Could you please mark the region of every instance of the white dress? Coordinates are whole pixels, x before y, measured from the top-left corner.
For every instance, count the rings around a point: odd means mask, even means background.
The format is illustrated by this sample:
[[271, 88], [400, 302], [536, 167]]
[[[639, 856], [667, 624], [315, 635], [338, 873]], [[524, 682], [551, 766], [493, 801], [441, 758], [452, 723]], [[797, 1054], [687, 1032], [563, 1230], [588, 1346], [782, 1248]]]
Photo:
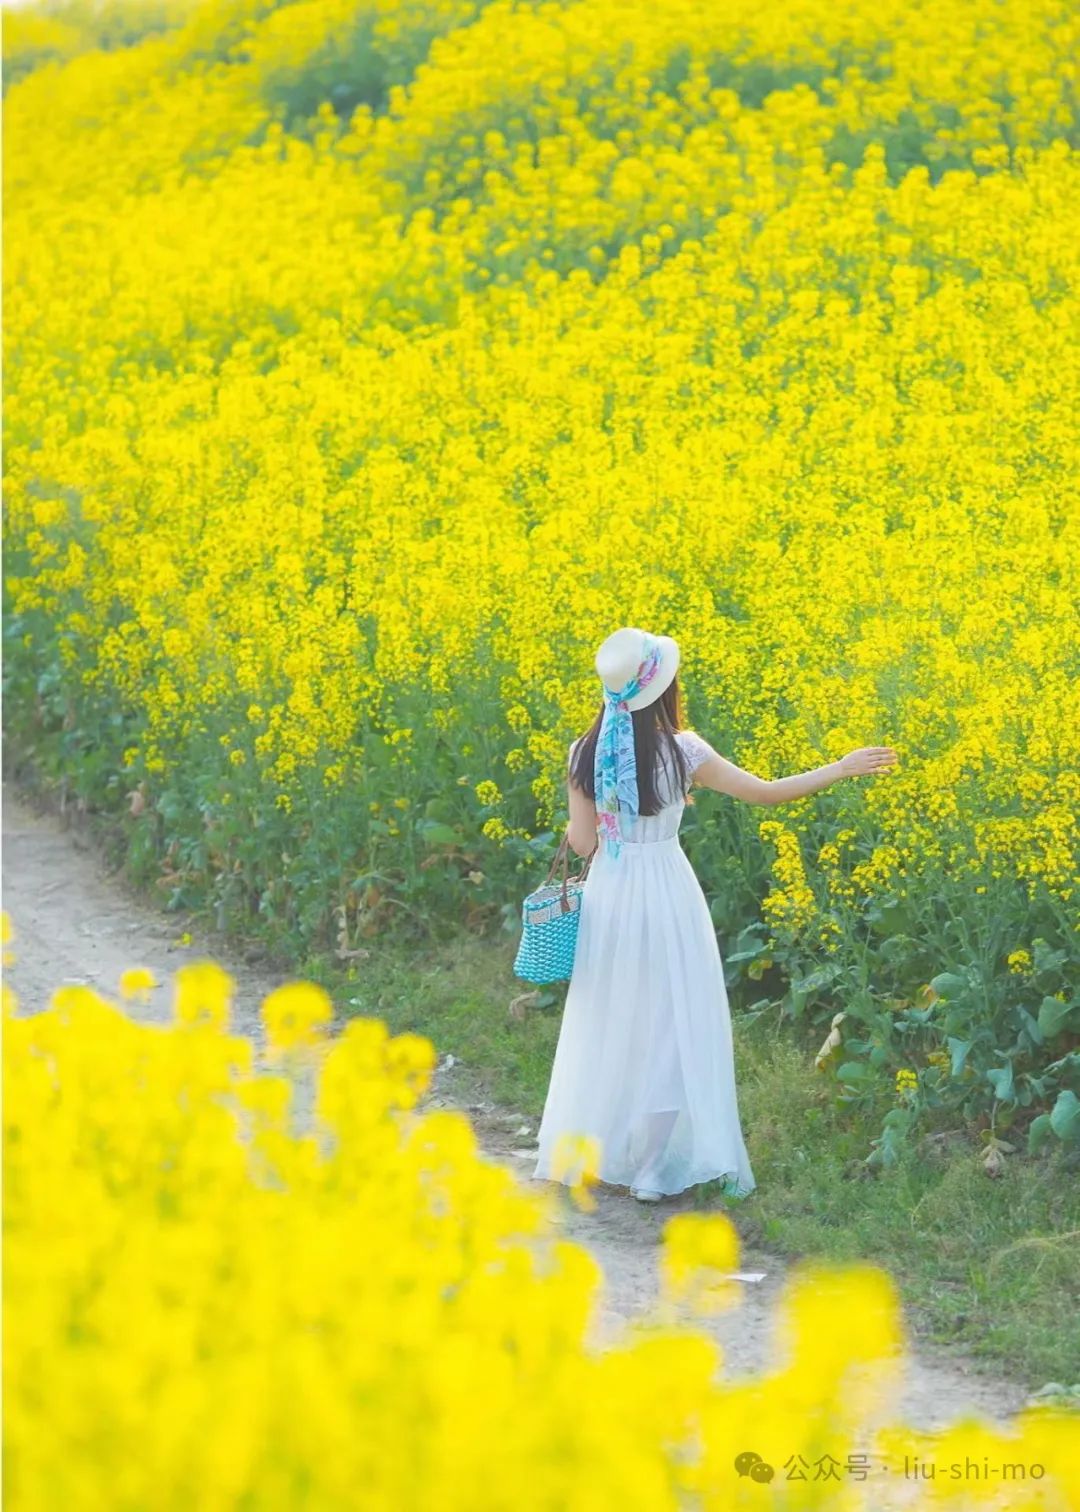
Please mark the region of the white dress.
[[[706, 898], [678, 837], [686, 797], [669, 758], [659, 768], [660, 812], [628, 821], [621, 815], [622, 852], [614, 858], [601, 837], [583, 892], [575, 958], [538, 1139], [534, 1178], [552, 1179], [556, 1143], [561, 1133], [593, 1135], [600, 1143], [599, 1179], [607, 1183], [645, 1188], [671, 1195], [713, 1178], [726, 1179], [728, 1191], [744, 1196], [756, 1186], [744, 1143], [737, 1104], [730, 1012], [719, 947]], [[692, 771], [714, 751], [697, 733], [682, 730], [677, 737]]]

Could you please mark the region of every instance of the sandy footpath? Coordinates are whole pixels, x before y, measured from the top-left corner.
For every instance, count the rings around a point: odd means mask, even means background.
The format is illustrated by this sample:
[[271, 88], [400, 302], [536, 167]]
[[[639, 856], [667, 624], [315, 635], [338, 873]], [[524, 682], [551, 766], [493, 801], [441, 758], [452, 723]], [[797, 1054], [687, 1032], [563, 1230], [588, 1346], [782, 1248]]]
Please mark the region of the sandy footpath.
[[[40, 814], [6, 783], [3, 798], [3, 905], [13, 922], [15, 961], [6, 974], [24, 1009], [44, 1005], [53, 989], [65, 982], [85, 982], [114, 997], [120, 973], [132, 965], [150, 966], [161, 983], [142, 1013], [155, 1020], [168, 1017], [172, 974], [185, 960], [210, 957], [220, 961], [237, 981], [233, 1028], [261, 1042], [258, 1002], [280, 980], [220, 951], [213, 936], [196, 936], [188, 947], [178, 943], [186, 922], [140, 901], [112, 876], [78, 825], [51, 814]], [[651, 1207], [636, 1204], [622, 1189], [599, 1188], [596, 1211], [583, 1214], [563, 1199], [557, 1221], [563, 1233], [588, 1249], [602, 1266], [606, 1284], [591, 1336], [597, 1344], [616, 1338], [626, 1322], [647, 1313], [657, 1295], [657, 1250], [663, 1223], [672, 1212], [693, 1209], [689, 1194]], [[911, 1424], [930, 1430], [970, 1413], [1003, 1424], [1025, 1402], [1025, 1387], [951, 1351], [919, 1344], [907, 1360], [894, 1408]], [[780, 1360], [773, 1352], [773, 1316], [786, 1271], [785, 1262], [770, 1253], [747, 1249], [740, 1258], [740, 1269], [766, 1272], [763, 1282], [742, 1284], [740, 1305], [705, 1324], [720, 1342], [728, 1375], [761, 1372]], [[540, 1191], [549, 1184], [531, 1181], [535, 1121], [470, 1097], [468, 1069], [441, 1063], [424, 1105], [460, 1108], [468, 1114], [487, 1158], [510, 1167], [521, 1180]]]

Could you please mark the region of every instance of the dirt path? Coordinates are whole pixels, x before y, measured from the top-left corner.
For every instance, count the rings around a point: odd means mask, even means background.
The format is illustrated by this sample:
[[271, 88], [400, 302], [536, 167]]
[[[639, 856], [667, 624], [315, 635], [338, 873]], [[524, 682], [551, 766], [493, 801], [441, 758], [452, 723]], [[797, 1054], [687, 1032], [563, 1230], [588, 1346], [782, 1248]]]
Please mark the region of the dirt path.
[[[62, 982], [85, 982], [114, 997], [120, 972], [132, 965], [149, 966], [162, 983], [143, 1012], [153, 1020], [168, 1017], [171, 974], [187, 959], [210, 956], [224, 964], [238, 982], [233, 1027], [261, 1043], [258, 1003], [279, 980], [221, 952], [213, 936], [196, 937], [188, 947], [179, 943], [185, 921], [158, 912], [133, 897], [105, 869], [101, 858], [82, 832], [54, 815], [40, 815], [5, 783], [3, 798], [3, 905], [14, 923], [16, 960], [6, 975], [24, 1007], [41, 1006]], [[563, 1203], [562, 1232], [592, 1251], [605, 1275], [604, 1297], [591, 1335], [597, 1344], [615, 1338], [626, 1321], [647, 1312], [657, 1296], [657, 1248], [663, 1224], [671, 1213], [692, 1207], [690, 1196], [670, 1199], [653, 1208], [639, 1205], [618, 1189], [599, 1188], [597, 1210], [586, 1215]], [[938, 1348], [919, 1346], [907, 1362], [895, 1407], [909, 1423], [929, 1430], [971, 1413], [1002, 1424], [1025, 1402], [1023, 1386], [1002, 1379], [980, 1364]], [[749, 1249], [740, 1256], [741, 1270], [766, 1272], [763, 1282], [743, 1284], [741, 1305], [707, 1324], [722, 1346], [728, 1375], [757, 1374], [774, 1363], [772, 1332], [774, 1309], [785, 1277], [785, 1262], [770, 1254]], [[518, 1115], [469, 1098], [465, 1070], [440, 1064], [425, 1105], [462, 1108], [470, 1116], [486, 1157], [511, 1167], [526, 1184], [531, 1184], [530, 1140]]]

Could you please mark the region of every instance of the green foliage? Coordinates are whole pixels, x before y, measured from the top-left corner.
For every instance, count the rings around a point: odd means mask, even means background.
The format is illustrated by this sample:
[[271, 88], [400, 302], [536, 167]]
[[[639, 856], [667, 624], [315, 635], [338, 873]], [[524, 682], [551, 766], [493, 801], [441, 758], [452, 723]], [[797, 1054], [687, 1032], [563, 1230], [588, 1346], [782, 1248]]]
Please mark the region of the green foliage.
[[[761, 929], [749, 925], [727, 959], [738, 982], [748, 963], [764, 961], [779, 968], [782, 990], [757, 1011], [773, 1006], [785, 1017], [824, 1029], [842, 1011], [842, 1048], [825, 1059], [824, 1070], [842, 1103], [867, 1111], [893, 1095], [900, 1103], [886, 1114], [868, 1159], [872, 1166], [893, 1164], [907, 1141], [931, 1120], [1004, 1129], [1030, 1126], [1030, 1150], [1038, 1150], [1052, 1137], [1074, 1144], [1080, 1137], [1080, 1005], [1075, 938], [1062, 908], [1046, 897], [1034, 912], [1034, 927], [1044, 931], [1032, 941], [1030, 969], [1014, 974], [1005, 961], [1022, 928], [1032, 929], [1032, 905], [1015, 882], [986, 876], [988, 911], [965, 914], [963, 902], [943, 875], [938, 890], [931, 883], [919, 897], [870, 899], [863, 911], [863, 930], [842, 929], [833, 958], [809, 960], [804, 939], [765, 938]], [[954, 968], [931, 973], [934, 962], [955, 959]]]

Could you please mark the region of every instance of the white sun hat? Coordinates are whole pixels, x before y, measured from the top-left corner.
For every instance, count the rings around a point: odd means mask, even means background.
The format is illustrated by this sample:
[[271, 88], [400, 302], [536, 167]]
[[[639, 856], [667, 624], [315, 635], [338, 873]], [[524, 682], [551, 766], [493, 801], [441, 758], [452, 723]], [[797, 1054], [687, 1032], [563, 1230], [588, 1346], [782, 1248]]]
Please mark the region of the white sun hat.
[[659, 650], [659, 662], [655, 673], [641, 690], [626, 702], [630, 711], [647, 707], [659, 698], [670, 685], [679, 667], [680, 651], [677, 641], [667, 636], [653, 635], [639, 628], [627, 627], [618, 630], [604, 640], [595, 655], [595, 668], [608, 692], [616, 693], [636, 677], [654, 647]]

